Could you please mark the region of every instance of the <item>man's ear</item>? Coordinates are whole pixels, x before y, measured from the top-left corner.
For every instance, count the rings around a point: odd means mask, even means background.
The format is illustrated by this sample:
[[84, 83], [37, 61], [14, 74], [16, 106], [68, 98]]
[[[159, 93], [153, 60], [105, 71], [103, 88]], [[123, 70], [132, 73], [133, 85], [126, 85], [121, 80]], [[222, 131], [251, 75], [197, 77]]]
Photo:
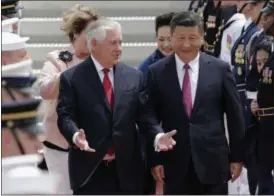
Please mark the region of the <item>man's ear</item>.
[[205, 41], [203, 37], [202, 37], [200, 41], [201, 41], [201, 45], [204, 45]]

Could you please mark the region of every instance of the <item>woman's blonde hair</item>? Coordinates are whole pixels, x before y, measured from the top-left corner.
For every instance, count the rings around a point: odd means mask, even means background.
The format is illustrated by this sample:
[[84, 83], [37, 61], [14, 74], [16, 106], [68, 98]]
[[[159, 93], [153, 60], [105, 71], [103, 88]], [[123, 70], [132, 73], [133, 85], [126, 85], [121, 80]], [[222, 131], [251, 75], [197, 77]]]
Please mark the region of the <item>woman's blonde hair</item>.
[[63, 14], [63, 19], [61, 25], [61, 30], [63, 30], [69, 38], [72, 43], [73, 43], [75, 34], [80, 34], [86, 27], [90, 22], [95, 21], [99, 18], [99, 15], [94, 9], [78, 4]]

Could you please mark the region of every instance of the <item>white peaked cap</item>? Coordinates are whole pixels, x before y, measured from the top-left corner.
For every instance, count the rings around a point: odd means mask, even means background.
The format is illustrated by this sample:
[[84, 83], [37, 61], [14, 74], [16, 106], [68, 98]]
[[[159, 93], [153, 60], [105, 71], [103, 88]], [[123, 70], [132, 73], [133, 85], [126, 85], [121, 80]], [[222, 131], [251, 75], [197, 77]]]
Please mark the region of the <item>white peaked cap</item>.
[[2, 21], [2, 32], [8, 32], [12, 33], [13, 31], [13, 27], [11, 26], [19, 21], [19, 19], [17, 18], [9, 18], [11, 19], [6, 19]]
[[7, 171], [12, 168], [14, 168], [20, 166], [37, 166], [42, 160], [42, 159], [41, 155], [35, 154], [30, 154], [28, 155], [12, 156], [13, 157], [2, 158], [2, 168], [3, 172]]
[[3, 32], [2, 35], [2, 51], [13, 51], [21, 49], [24, 49], [25, 47], [26, 42], [29, 40], [29, 37], [20, 37], [19, 35], [12, 33], [7, 32]]
[[3, 174], [2, 179], [3, 179], [2, 184], [2, 193], [5, 194], [25, 194], [29, 195], [36, 194], [49, 194], [53, 195], [56, 194], [56, 190], [57, 190], [60, 179], [60, 176], [56, 175], [49, 174], [48, 172], [42, 171], [39, 168], [31, 166], [22, 166], [24, 167], [20, 167], [13, 169], [7, 173]]
[[56, 194], [57, 187], [60, 180], [60, 176], [56, 175], [49, 174], [49, 173], [39, 169], [37, 166], [42, 160], [42, 156], [38, 154], [34, 154], [30, 155], [25, 155], [3, 158], [2, 161], [2, 193], [5, 194]]

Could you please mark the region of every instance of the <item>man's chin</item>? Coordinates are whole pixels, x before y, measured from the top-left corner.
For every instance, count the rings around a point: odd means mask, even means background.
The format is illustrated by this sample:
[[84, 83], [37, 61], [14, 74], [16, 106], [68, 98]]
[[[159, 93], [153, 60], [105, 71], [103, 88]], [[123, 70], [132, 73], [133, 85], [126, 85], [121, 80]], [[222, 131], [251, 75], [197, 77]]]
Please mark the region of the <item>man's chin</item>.
[[120, 62], [120, 58], [116, 59], [113, 61], [113, 64], [118, 64]]

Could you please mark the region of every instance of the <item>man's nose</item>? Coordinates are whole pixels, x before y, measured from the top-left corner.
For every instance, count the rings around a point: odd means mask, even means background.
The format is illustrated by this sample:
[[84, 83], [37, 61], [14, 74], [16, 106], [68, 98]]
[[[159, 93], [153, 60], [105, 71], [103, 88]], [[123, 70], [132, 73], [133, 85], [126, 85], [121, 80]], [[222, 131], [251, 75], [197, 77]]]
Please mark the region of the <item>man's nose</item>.
[[186, 48], [190, 47], [190, 45], [189, 41], [185, 41], [185, 43], [184, 41], [182, 45], [185, 49]]

